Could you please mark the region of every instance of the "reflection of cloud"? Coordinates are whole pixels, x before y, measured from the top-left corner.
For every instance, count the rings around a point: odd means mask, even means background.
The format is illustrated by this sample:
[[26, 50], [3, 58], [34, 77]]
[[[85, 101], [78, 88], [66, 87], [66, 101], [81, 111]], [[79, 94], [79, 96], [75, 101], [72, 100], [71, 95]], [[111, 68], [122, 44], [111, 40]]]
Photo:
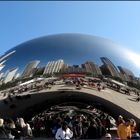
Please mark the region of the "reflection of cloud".
[[138, 54], [134, 52], [129, 50], [125, 50], [124, 53], [125, 51], [125, 55], [129, 61], [131, 61], [134, 65], [135, 66], [139, 68], [140, 68], [140, 54]]

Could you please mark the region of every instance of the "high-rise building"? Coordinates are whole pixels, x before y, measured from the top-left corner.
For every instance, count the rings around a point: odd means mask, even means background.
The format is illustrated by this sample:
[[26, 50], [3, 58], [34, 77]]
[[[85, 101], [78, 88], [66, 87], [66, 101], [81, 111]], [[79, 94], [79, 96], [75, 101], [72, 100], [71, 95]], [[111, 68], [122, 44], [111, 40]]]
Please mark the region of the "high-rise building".
[[108, 75], [114, 77], [120, 77], [120, 75], [117, 69], [113, 63], [106, 57], [102, 57], [100, 58], [103, 63], [104, 64], [100, 67], [102, 72], [104, 75]]
[[15, 79], [19, 78], [20, 77], [20, 73], [17, 73], [14, 78]]
[[91, 74], [95, 76], [102, 75], [102, 73], [99, 67], [97, 67], [99, 66], [90, 61], [88, 61], [83, 64], [82, 65], [83, 68], [85, 69], [86, 73]]
[[1, 62], [6, 59], [6, 58], [10, 56], [16, 52], [14, 49], [13, 51], [9, 52], [6, 54], [4, 54], [4, 55], [0, 57], [0, 62]]
[[126, 81], [132, 81], [132, 79], [136, 79], [133, 77], [135, 77], [133, 73], [133, 72], [126, 68], [119, 66], [118, 67], [119, 71], [120, 69], [120, 73], [121, 75], [123, 80]]
[[78, 66], [80, 65], [72, 65], [74, 66], [69, 66], [65, 69], [64, 73], [71, 74], [83, 74], [84, 73], [85, 75], [85, 69], [80, 67]]
[[0, 71], [6, 66], [4, 65], [0, 65]]
[[66, 73], [68, 66], [68, 64], [64, 64], [62, 70], [61, 68], [61, 73], [64, 73], [62, 74]]
[[39, 60], [36, 60], [29, 62], [26, 66], [21, 76], [21, 77], [25, 77], [23, 78], [28, 77], [29, 77], [33, 75], [34, 70], [38, 65], [40, 62]]
[[43, 75], [44, 74], [50, 74], [59, 73], [61, 70], [62, 68], [63, 70], [64, 62], [61, 58], [60, 60], [54, 61], [49, 61], [45, 68]]
[[[119, 45], [113, 41], [100, 37], [90, 35], [70, 33], [65, 33], [67, 34], [60, 34], [52, 35], [36, 38], [32, 40], [24, 42], [12, 48], [8, 51], [2, 56], [0, 58], [0, 64], [1, 62], [6, 66], [1, 71], [5, 73], [6, 70], [17, 66], [19, 69], [18, 68], [19, 73], [23, 72], [23, 71], [25, 67], [24, 66], [34, 59], [36, 60], [40, 60], [40, 66], [45, 66], [43, 65], [47, 62], [54, 60], [57, 60], [62, 58], [65, 62], [66, 63], [70, 65], [77, 64], [81, 64], [86, 60], [93, 60], [95, 64], [100, 64], [100, 62], [99, 58], [101, 57], [105, 57], [109, 58], [112, 62], [117, 62], [113, 64], [116, 64], [125, 67], [131, 70], [132, 69], [133, 73], [138, 76], [140, 75], [140, 72], [138, 67], [134, 62], [130, 60], [124, 55], [120, 55], [120, 54], [125, 52], [124, 51], [123, 47], [120, 47], [120, 43]], [[108, 70], [109, 76], [111, 70]], [[132, 68], [134, 65], [133, 70]], [[3, 63], [4, 60], [5, 63]], [[116, 49], [111, 49], [114, 48]]]
[[0, 73], [0, 82], [2, 78], [3, 77], [4, 73]]
[[14, 77], [18, 68], [14, 68], [10, 70], [9, 71], [5, 77], [3, 83], [7, 83], [13, 80]]
[[41, 75], [43, 75], [45, 68], [46, 67], [39, 67], [41, 68], [36, 68], [35, 71], [34, 76]]
[[7, 71], [3, 74], [2, 78], [3, 76], [3, 79], [6, 77], [9, 72], [9, 70], [5, 70]]
[[0, 66], [4, 64], [7, 60], [2, 61], [0, 62]]

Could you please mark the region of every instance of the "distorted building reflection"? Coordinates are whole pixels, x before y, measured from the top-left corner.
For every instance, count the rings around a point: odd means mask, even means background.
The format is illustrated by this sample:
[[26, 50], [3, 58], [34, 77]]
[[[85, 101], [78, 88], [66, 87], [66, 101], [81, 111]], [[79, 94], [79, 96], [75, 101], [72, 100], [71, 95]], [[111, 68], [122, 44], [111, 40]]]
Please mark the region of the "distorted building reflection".
[[[57, 35], [53, 35], [42, 37], [28, 41], [17, 46], [7, 51], [4, 55], [0, 57], [0, 78], [1, 84], [4, 83], [12, 82], [12, 80], [39, 76], [56, 76], [64, 74], [84, 74], [88, 76], [97, 77], [107, 77], [116, 79], [127, 84], [135, 86], [140, 85], [140, 79], [138, 75], [139, 70], [132, 61], [128, 61], [127, 55], [120, 55], [120, 52], [123, 51], [119, 45], [110, 40], [94, 36], [81, 34], [59, 34]], [[19, 69], [13, 69], [18, 68]], [[123, 52], [126, 53], [128, 52]]]
[[28, 63], [23, 72], [21, 76], [21, 77], [25, 78], [23, 77], [29, 77], [33, 75], [34, 71], [34, 70], [40, 62], [41, 61], [35, 60], [33, 61]]

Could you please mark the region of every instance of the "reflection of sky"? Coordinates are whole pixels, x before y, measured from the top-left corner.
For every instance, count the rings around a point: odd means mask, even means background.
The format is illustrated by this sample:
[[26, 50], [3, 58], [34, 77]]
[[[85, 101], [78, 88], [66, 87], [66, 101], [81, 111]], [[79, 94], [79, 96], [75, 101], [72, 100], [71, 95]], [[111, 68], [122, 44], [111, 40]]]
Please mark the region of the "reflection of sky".
[[19, 71], [23, 69], [28, 62], [34, 60], [40, 60], [41, 62], [39, 66], [41, 66], [46, 65], [48, 61], [54, 60], [63, 59], [65, 63], [70, 65], [77, 64], [81, 64], [88, 60], [92, 61], [99, 65], [101, 65], [102, 64], [100, 58], [101, 57], [107, 57], [117, 66], [119, 65], [127, 68], [131, 70], [136, 74], [138, 74], [138, 73], [137, 69], [133, 69], [132, 66], [132, 62], [134, 61], [129, 61], [126, 57], [124, 50], [112, 41], [97, 37], [93, 36], [77, 34], [60, 34], [62, 35], [57, 35], [45, 37], [40, 38], [26, 42], [15, 47], [16, 53], [9, 57], [9, 59], [6, 63], [7, 68], [6, 66], [5, 70], [9, 68], [12, 68], [16, 66], [19, 66]]

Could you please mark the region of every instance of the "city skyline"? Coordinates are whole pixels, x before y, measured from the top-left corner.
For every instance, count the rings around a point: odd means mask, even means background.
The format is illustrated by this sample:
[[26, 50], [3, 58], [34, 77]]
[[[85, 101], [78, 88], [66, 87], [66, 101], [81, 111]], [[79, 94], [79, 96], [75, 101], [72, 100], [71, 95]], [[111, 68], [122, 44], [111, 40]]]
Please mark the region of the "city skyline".
[[41, 75], [40, 73], [38, 76], [40, 75], [44, 76], [45, 75], [52, 76], [56, 74], [81, 74], [88, 75], [96, 77], [101, 76], [101, 75], [106, 77], [110, 76], [109, 77], [122, 79], [122, 81], [131, 82], [131, 81], [138, 84], [139, 82], [140, 77], [135, 77], [135, 76], [132, 71], [124, 67], [120, 66], [116, 66], [106, 57], [100, 57], [100, 59], [102, 62], [102, 64], [101, 65], [97, 65], [94, 61], [91, 61], [85, 60], [85, 62], [78, 65], [69, 65], [66, 63], [65, 63], [63, 59], [53, 60], [47, 62], [47, 64], [41, 67], [38, 66], [38, 64], [42, 61], [38, 60], [34, 60], [29, 62], [25, 65], [25, 67], [21, 73], [17, 73], [18, 67], [8, 70], [4, 73], [0, 72], [0, 82], [2, 79], [3, 83], [6, 83], [11, 82], [11, 81], [16, 79], [17, 78], [26, 78], [33, 77], [38, 73], [36, 73], [40, 68], [44, 68]]
[[[140, 72], [139, 74], [140, 68], [136, 65], [135, 61], [132, 61], [128, 55], [128, 53], [117, 44], [114, 42], [110, 40], [103, 38], [100, 37], [83, 34], [72, 34], [66, 33], [68, 34], [59, 34], [47, 36], [42, 37], [27, 41], [11, 49], [7, 52], [1, 58], [1, 64], [6, 65], [3, 69], [4, 70], [15, 67], [19, 65], [19, 71], [25, 67], [25, 64], [30, 61], [35, 60], [39, 60], [42, 62], [38, 65], [40, 66], [45, 65], [47, 61], [62, 59], [69, 65], [75, 65], [83, 63], [85, 61], [92, 61], [92, 60], [96, 62], [96, 64], [101, 65], [100, 57], [108, 57], [114, 64], [118, 66], [120, 65], [128, 69], [129, 69], [135, 73], [135, 75], [139, 77]], [[119, 54], [123, 53], [123, 55]]]

